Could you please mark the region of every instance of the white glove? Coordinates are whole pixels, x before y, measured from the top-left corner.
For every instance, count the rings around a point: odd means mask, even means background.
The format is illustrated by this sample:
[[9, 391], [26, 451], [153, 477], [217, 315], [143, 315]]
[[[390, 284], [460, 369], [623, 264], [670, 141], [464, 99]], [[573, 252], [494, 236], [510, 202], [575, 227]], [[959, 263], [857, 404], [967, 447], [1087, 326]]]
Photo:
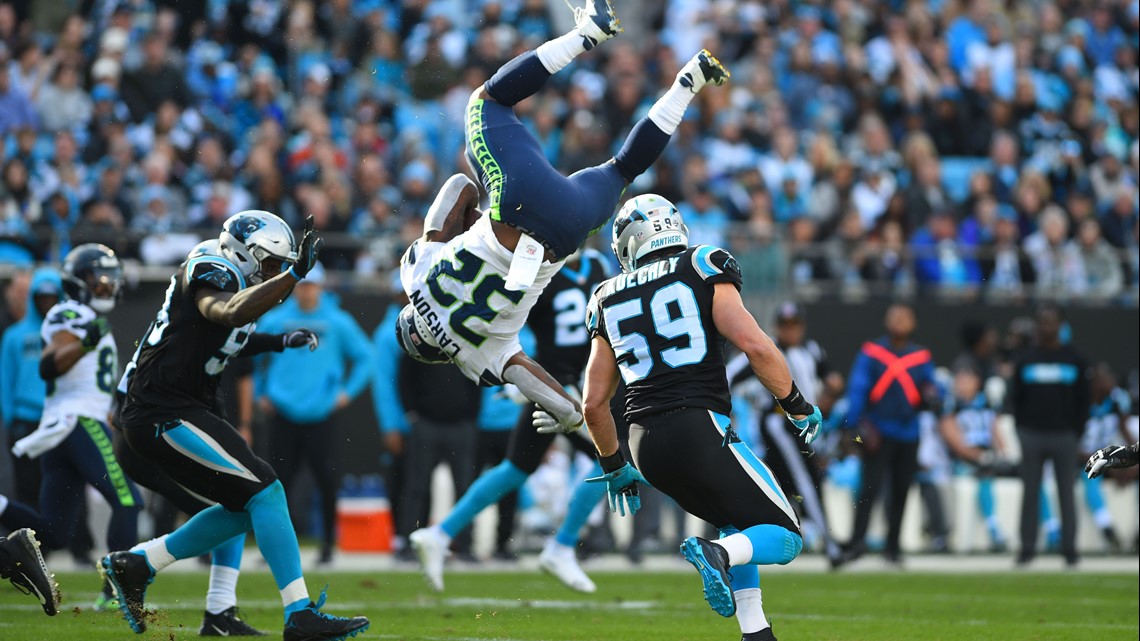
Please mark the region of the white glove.
[[[567, 434], [575, 432], [581, 429], [585, 423], [583, 414], [578, 411], [572, 412], [564, 421], [560, 421], [548, 412], [539, 407], [532, 415], [532, 423], [538, 433], [544, 434], [561, 433]], [[580, 406], [581, 394], [575, 386], [569, 385], [564, 387], [565, 392]]]

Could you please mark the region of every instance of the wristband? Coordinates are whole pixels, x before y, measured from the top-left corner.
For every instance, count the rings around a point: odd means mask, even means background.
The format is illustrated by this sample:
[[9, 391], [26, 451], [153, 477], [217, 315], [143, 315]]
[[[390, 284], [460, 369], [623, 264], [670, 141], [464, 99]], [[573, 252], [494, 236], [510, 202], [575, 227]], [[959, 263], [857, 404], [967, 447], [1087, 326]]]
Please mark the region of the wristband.
[[793, 380], [791, 391], [784, 399], [777, 399], [780, 406], [787, 415], [805, 415], [812, 414], [814, 410], [812, 405], [806, 401]]
[[599, 455], [598, 460], [602, 467], [604, 473], [609, 473], [618, 470], [626, 464], [626, 460], [620, 448], [612, 455], [603, 457]]
[[296, 281], [300, 281], [304, 278], [300, 276], [295, 272], [294, 265], [291, 265], [286, 272], [287, 273], [295, 278]]

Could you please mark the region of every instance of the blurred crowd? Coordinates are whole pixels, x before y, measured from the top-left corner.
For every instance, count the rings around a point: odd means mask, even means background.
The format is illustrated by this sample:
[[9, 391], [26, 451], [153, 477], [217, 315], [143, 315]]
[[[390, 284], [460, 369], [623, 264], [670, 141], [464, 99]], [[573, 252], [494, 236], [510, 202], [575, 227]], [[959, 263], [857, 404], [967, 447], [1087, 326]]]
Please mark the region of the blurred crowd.
[[[734, 71], [729, 88], [701, 95], [662, 160], [630, 192], [656, 191], [678, 203], [697, 241], [723, 245], [736, 251], [751, 288], [770, 291], [827, 282], [897, 291], [933, 288], [993, 295], [1135, 300], [1140, 271], [1137, 236], [1138, 116], [1137, 50], [1140, 19], [1137, 0], [771, 0], [626, 0], [616, 4], [628, 33], [597, 54], [583, 57], [518, 109], [555, 165], [568, 172], [603, 161], [696, 49], [706, 45]], [[85, 0], [79, 3], [0, 1], [0, 262], [55, 261], [77, 243], [95, 239], [149, 264], [176, 264], [200, 235], [214, 235], [224, 217], [245, 208], [269, 209], [295, 224], [310, 213], [329, 240], [325, 261], [331, 268], [369, 274], [392, 266], [444, 178], [462, 168], [463, 108], [471, 91], [509, 58], [571, 28], [572, 16], [560, 0], [218, 0], [188, 4], [169, 0]]]

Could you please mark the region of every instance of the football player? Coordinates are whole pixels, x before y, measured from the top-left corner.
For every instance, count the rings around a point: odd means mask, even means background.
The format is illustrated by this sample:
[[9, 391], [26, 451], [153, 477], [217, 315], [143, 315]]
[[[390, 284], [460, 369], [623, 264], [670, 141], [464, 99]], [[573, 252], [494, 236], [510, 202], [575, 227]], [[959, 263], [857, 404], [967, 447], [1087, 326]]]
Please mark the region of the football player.
[[480, 88], [473, 93], [467, 107], [466, 156], [488, 194], [490, 206], [485, 216], [476, 209], [479, 193], [474, 184], [460, 174], [448, 180], [426, 216], [423, 236], [409, 247], [401, 263], [401, 281], [411, 301], [398, 318], [397, 329], [401, 345], [412, 357], [431, 362], [454, 361], [468, 378], [488, 386], [512, 383], [528, 398], [550, 412], [565, 430], [577, 430], [582, 424], [581, 404], [521, 351], [517, 335], [538, 296], [569, 255], [610, 219], [626, 186], [650, 167], [663, 151], [692, 99], [706, 84], [722, 85], [730, 74], [708, 51], [702, 51], [683, 67], [672, 86], [633, 129], [621, 150], [608, 162], [564, 176], [548, 163], [538, 142], [512, 110], [516, 104], [539, 91], [549, 78], [579, 56], [622, 31], [609, 0], [601, 12], [593, 0], [587, 0], [585, 8], [575, 8], [576, 27], [566, 34], [521, 55], [504, 65]]
[[40, 545], [31, 529], [24, 528], [12, 532], [5, 537], [0, 535], [0, 579], [9, 580], [19, 591], [35, 596], [40, 602], [45, 613], [53, 617], [57, 612], [60, 600], [59, 590], [53, 575], [48, 570], [40, 550]]
[[[117, 347], [106, 315], [114, 309], [122, 288], [122, 267], [112, 249], [98, 244], [84, 244], [73, 249], [64, 259], [61, 276], [64, 299], [48, 310], [40, 332], [43, 345], [39, 370], [48, 387], [39, 428], [13, 445], [13, 453], [40, 459], [43, 476], [40, 505], [44, 527], [40, 534], [50, 549], [66, 547], [72, 540], [83, 504], [85, 484], [94, 487], [111, 505], [111, 518], [107, 527], [107, 545], [125, 547], [137, 543], [137, 520], [143, 501], [135, 485], [126, 477], [113, 452], [110, 428], [107, 422], [118, 372]], [[105, 583], [95, 609], [109, 606], [113, 598], [111, 587]]]
[[[607, 278], [609, 269], [604, 258], [595, 250], [583, 250], [572, 255], [551, 279], [531, 311], [527, 322], [534, 334], [537, 349], [536, 360], [560, 385], [579, 388], [588, 352], [588, 334], [584, 325], [587, 302], [594, 287]], [[478, 514], [524, 484], [527, 478], [537, 470], [559, 429], [555, 424], [539, 433], [532, 424], [532, 414], [537, 408], [532, 404], [520, 415], [511, 435], [505, 460], [483, 474], [474, 482], [441, 523], [415, 531], [409, 537], [429, 584], [437, 591], [443, 590], [443, 565], [451, 540], [469, 526]], [[581, 484], [575, 490], [566, 516], [557, 535], [547, 543], [539, 559], [540, 566], [572, 589], [592, 594], [597, 588], [581, 569], [574, 554], [579, 532], [605, 490], [594, 484]], [[572, 446], [579, 451], [593, 455], [593, 445], [583, 433], [576, 431], [566, 434]]]
[[[611, 511], [634, 512], [639, 508], [638, 483], [645, 480], [675, 500], [683, 509], [720, 529], [721, 538], [715, 542], [692, 536], [681, 544], [682, 555], [700, 572], [706, 600], [722, 617], [737, 615], [745, 641], [771, 640], [775, 638], [763, 614], [757, 565], [790, 563], [802, 550], [802, 539], [795, 511], [769, 469], [742, 443], [729, 420], [730, 402], [723, 350], [725, 338], [748, 356], [750, 366], [809, 444], [817, 436], [822, 420], [820, 411], [804, 399], [794, 382], [782, 354], [745, 308], [739, 292], [742, 280], [736, 260], [725, 250], [705, 245], [688, 247], [688, 231], [673, 203], [649, 193], [627, 201], [617, 215], [613, 229], [613, 247], [623, 271], [597, 288], [589, 304], [587, 325], [592, 337], [585, 382], [584, 412], [603, 470]], [[626, 386], [625, 414], [630, 426], [629, 444], [635, 467], [621, 453], [609, 404], [620, 379]]]
[[199, 556], [252, 529], [277, 584], [284, 608], [285, 641], [343, 639], [369, 627], [366, 617], [340, 618], [321, 611], [325, 596], [311, 602], [300, 566], [300, 554], [283, 489], [270, 465], [255, 455], [237, 430], [213, 411], [219, 379], [229, 360], [254, 339], [255, 320], [286, 297], [315, 264], [321, 242], [308, 219], [302, 242], [296, 244], [292, 231], [279, 217], [265, 211], [244, 211], [224, 222], [217, 255], [198, 255], [181, 264], [167, 289], [165, 301], [140, 346], [120, 415], [124, 440], [140, 457], [161, 466], [171, 479], [189, 491], [217, 504], [198, 513], [173, 533], [103, 557], [99, 566], [115, 587], [124, 618], [137, 634], [146, 630], [144, 602], [147, 587], [158, 573], [176, 560]]
[[[246, 537], [243, 532], [211, 551], [211, 565], [205, 610], [199, 632], [200, 636], [265, 636], [260, 632], [241, 619], [237, 606], [236, 588]], [[149, 489], [164, 497], [185, 514], [192, 516], [212, 505], [181, 486], [159, 465], [140, 456], [126, 442], [120, 429], [116, 429], [114, 443], [116, 456], [128, 477], [139, 485]], [[317, 345], [316, 334], [306, 329], [299, 329], [285, 334], [265, 334], [255, 331], [237, 356], [243, 358], [269, 351], [282, 351], [286, 348], [308, 347], [313, 350]], [[115, 416], [119, 413], [142, 347], [141, 342], [117, 387]], [[187, 260], [206, 255], [220, 256], [219, 239], [211, 239], [201, 243], [190, 252]], [[223, 416], [223, 408], [219, 403], [214, 410], [219, 416]], [[114, 418], [113, 427], [121, 426], [121, 418]]]

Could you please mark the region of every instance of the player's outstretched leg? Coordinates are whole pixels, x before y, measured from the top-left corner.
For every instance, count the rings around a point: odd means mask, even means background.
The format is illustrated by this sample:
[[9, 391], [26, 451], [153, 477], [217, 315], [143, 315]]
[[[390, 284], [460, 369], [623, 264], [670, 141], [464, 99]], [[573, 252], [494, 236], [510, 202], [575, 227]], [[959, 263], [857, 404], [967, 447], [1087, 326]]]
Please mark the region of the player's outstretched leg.
[[[539, 558], [540, 567], [558, 579], [570, 589], [585, 593], [595, 593], [596, 585], [580, 567], [575, 552], [580, 533], [590, 514], [605, 495], [605, 487], [601, 484], [581, 481], [575, 489], [569, 503], [567, 513], [555, 536], [547, 542]], [[602, 472], [600, 464], [596, 464], [594, 469], [587, 477], [601, 476]]]
[[409, 535], [409, 542], [415, 551], [426, 579], [435, 591], [444, 591], [443, 568], [451, 540], [469, 526], [478, 514], [522, 486], [528, 475], [509, 461], [505, 460], [498, 465], [482, 474], [468, 489], [440, 524], [417, 530]]
[[6, 537], [0, 537], [0, 579], [7, 579], [20, 591], [37, 597], [46, 615], [54, 616], [57, 612], [60, 599], [59, 588], [54, 579], [54, 575], [49, 572], [40, 550], [40, 545], [33, 530], [23, 528], [13, 532]]
[[617, 35], [622, 29], [609, 0], [601, 0], [602, 6], [601, 11], [594, 0], [587, 0], [585, 8], [575, 8], [576, 27], [564, 35], [540, 45], [537, 49], [523, 53], [502, 66], [484, 85], [485, 94], [495, 101], [506, 106], [512, 106], [539, 91], [550, 77], [571, 63], [576, 56]]
[[724, 85], [731, 73], [707, 50], [701, 50], [681, 69], [669, 90], [651, 107], [647, 116], [636, 124], [621, 149], [615, 157], [614, 162], [627, 183], [632, 183], [635, 178], [646, 171], [659, 157], [682, 120], [684, 113], [694, 97], [707, 85]]

